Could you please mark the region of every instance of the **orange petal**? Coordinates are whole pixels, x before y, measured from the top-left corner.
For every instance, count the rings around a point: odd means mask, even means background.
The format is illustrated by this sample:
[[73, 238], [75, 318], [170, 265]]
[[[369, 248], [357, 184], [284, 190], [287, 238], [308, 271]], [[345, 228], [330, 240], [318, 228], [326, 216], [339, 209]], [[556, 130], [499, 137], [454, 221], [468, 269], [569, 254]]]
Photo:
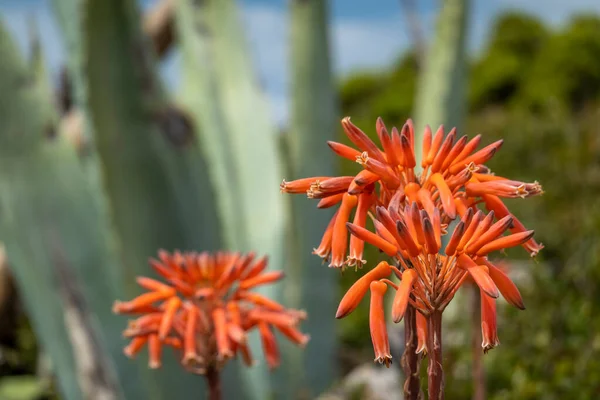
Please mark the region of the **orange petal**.
[[427, 252], [430, 254], [437, 254], [440, 248], [439, 245], [441, 243], [441, 239], [437, 240], [434, 230], [433, 226], [429, 218], [425, 217], [423, 220], [423, 228], [427, 246]]
[[423, 188], [422, 188], [417, 192], [417, 197], [424, 210], [431, 216], [433, 215], [434, 210], [436, 207], [431, 197], [431, 193], [427, 190]]
[[160, 340], [156, 334], [151, 334], [153, 335], [149, 335], [148, 344], [149, 342], [149, 368], [155, 369], [160, 368], [161, 364], [162, 344], [161, 344]]
[[456, 218], [456, 210], [453, 195], [441, 174], [439, 173], [435, 173], [429, 178], [436, 187], [438, 191], [443, 208], [447, 216], [451, 219]]
[[270, 369], [276, 368], [280, 363], [280, 356], [278, 347], [276, 342], [275, 337], [270, 327], [265, 323], [259, 323], [258, 327], [265, 356], [268, 365]]
[[395, 150], [392, 141], [383, 121], [379, 116], [376, 122], [376, 130], [384, 151], [387, 163], [392, 166], [396, 166], [400, 164], [400, 160], [397, 158]]
[[288, 326], [292, 326], [298, 324], [298, 317], [282, 312], [278, 312], [263, 310], [256, 308], [251, 310], [249, 314], [249, 318], [254, 319], [258, 321], [263, 322], [274, 325]]
[[212, 310], [212, 316], [214, 327], [214, 333], [217, 346], [218, 354], [218, 359], [225, 360], [231, 358], [233, 354], [232, 353], [228, 336], [226, 319], [225, 310], [219, 307]]
[[309, 189], [306, 193], [308, 198], [319, 199], [324, 198], [329, 196], [347, 191], [354, 178], [353, 176], [342, 176], [328, 179], [322, 182], [320, 181], [316, 181], [311, 185]]
[[191, 284], [184, 280], [179, 278], [173, 278], [169, 279], [170, 283], [180, 292], [185, 296], [193, 296], [194, 292], [195, 292], [194, 288]]
[[479, 238], [480, 238], [482, 234], [488, 230], [491, 226], [495, 215], [493, 211], [491, 211], [479, 222], [475, 230], [472, 234], [470, 239], [464, 246], [464, 252], [466, 252], [470, 245]]
[[349, 160], [354, 161], [356, 160], [356, 157], [360, 155], [360, 151], [343, 144], [337, 142], [331, 141], [327, 141], [327, 143], [332, 150], [338, 155]]
[[165, 345], [173, 347], [174, 349], [178, 349], [178, 350], [182, 348], [182, 343], [180, 338], [176, 337], [166, 337], [162, 342], [163, 345]]
[[[373, 202], [373, 196], [369, 193], [365, 192], [358, 196], [358, 203], [353, 222], [353, 225], [365, 228], [368, 211]], [[347, 263], [348, 266], [357, 266], [359, 269], [366, 261], [362, 259], [364, 247], [364, 241], [355, 235], [351, 235], [350, 240], [350, 252]]]
[[404, 204], [406, 197], [402, 188], [400, 188], [396, 190], [394, 194], [390, 200], [388, 205], [388, 209], [396, 211], [400, 210], [401, 205]]
[[481, 315], [482, 337], [482, 346], [485, 353], [491, 349], [492, 349], [500, 344], [497, 334], [496, 302], [495, 299], [488, 297], [480, 289], [481, 295]]
[[464, 217], [464, 216], [468, 209], [470, 209], [462, 198], [455, 198], [455, 204], [457, 211], [461, 218]]
[[336, 318], [339, 319], [344, 317], [352, 312], [357, 307], [369, 288], [370, 282], [384, 278], [389, 277], [392, 272], [391, 268], [387, 262], [383, 261], [378, 264], [375, 268], [368, 272], [356, 281], [345, 294], [341, 301], [336, 314]]
[[481, 135], [479, 134], [472, 139], [467, 143], [460, 153], [456, 156], [454, 160], [450, 165], [459, 164], [466, 165], [462, 163], [461, 162], [474, 152], [478, 146], [481, 140]]
[[357, 156], [356, 162], [363, 166], [366, 169], [375, 174], [385, 183], [390, 186], [395, 188], [395, 187], [399, 186], [400, 182], [399, 178], [395, 174], [393, 169], [388, 166], [388, 164], [379, 161], [369, 156], [367, 152], [363, 152], [358, 158]]
[[462, 160], [456, 162], [450, 166], [448, 170], [451, 174], [455, 174], [465, 168], [468, 164], [473, 163], [477, 165], [479, 164], [483, 164], [493, 157], [496, 152], [503, 144], [503, 140], [501, 139], [487, 146]]
[[258, 293], [243, 291], [238, 291], [237, 296], [241, 299], [247, 301], [266, 308], [273, 311], [283, 311], [284, 307], [276, 301], [269, 299], [269, 298]]
[[265, 255], [257, 260], [252, 264], [247, 266], [244, 271], [240, 277], [243, 280], [252, 278], [262, 273], [266, 269], [268, 262], [268, 256]]
[[174, 278], [177, 274], [177, 273], [169, 268], [159, 261], [156, 260], [151, 258], [149, 262], [152, 268], [161, 276], [167, 279]]
[[411, 236], [413, 236], [419, 244], [423, 246], [426, 242], [423, 230], [422, 221], [420, 211], [416, 202], [412, 202], [411, 206], [407, 206], [405, 212], [405, 222], [411, 233]]
[[113, 313], [122, 313], [135, 312], [135, 311], [149, 306], [159, 301], [164, 300], [175, 295], [176, 293], [175, 289], [171, 288], [167, 291], [155, 292], [151, 292], [145, 293], [139, 296], [128, 302], [122, 302], [116, 301], [113, 306]]
[[456, 157], [460, 154], [467, 144], [468, 138], [465, 134], [456, 142], [448, 154], [443, 163], [440, 169], [441, 171], [445, 171], [456, 159]]
[[167, 291], [172, 290], [172, 287], [166, 284], [156, 280], [141, 276], [136, 278], [136, 282], [143, 288], [150, 291]]
[[440, 148], [444, 138], [444, 126], [441, 124], [433, 138], [431, 147], [427, 156], [427, 161], [426, 165], [431, 165], [433, 162]]
[[411, 257], [416, 257], [420, 252], [415, 240], [410, 234], [407, 227], [401, 219], [396, 222], [396, 230], [400, 239], [403, 243], [399, 243], [402, 248], [403, 244], [405, 249]]
[[330, 208], [331, 207], [338, 204], [342, 200], [344, 193], [337, 193], [339, 194], [332, 195], [321, 199], [317, 205], [317, 208], [322, 209]]
[[473, 173], [471, 169], [468, 167], [461, 171], [456, 175], [451, 175], [447, 178], [446, 182], [448, 186], [451, 191], [455, 191], [459, 188], [462, 188], [472, 177]]
[[408, 168], [414, 168], [416, 165], [414, 151], [411, 145], [409, 138], [403, 134], [401, 134], [401, 146], [403, 154], [404, 154], [403, 165]]
[[239, 325], [232, 323], [227, 323], [227, 335], [236, 346], [240, 344], [242, 344], [246, 342], [246, 336], [245, 332]]
[[455, 254], [457, 246], [460, 241], [465, 230], [465, 223], [461, 220], [456, 226], [451, 237], [446, 246], [445, 252], [447, 256], [451, 256]]
[[448, 134], [442, 144], [439, 150], [432, 163], [431, 170], [432, 173], [435, 173], [441, 170], [444, 163], [449, 154], [456, 136], [456, 128], [453, 128]]
[[198, 316], [197, 312], [194, 307], [190, 307], [187, 313], [187, 319], [185, 328], [184, 345], [184, 356], [183, 361], [185, 365], [187, 365], [197, 360], [198, 359], [197, 348], [197, 343], [196, 339], [197, 335], [196, 331]]
[[331, 260], [329, 267], [334, 267], [338, 268], [344, 265], [346, 253], [348, 245], [348, 232], [346, 226], [352, 210], [357, 205], [357, 197], [346, 193], [342, 201], [339, 211], [339, 213], [334, 223], [332, 241]]
[[309, 190], [312, 184], [316, 181], [325, 181], [331, 177], [310, 177], [306, 178], [303, 178], [287, 182], [285, 179], [280, 185], [280, 191], [284, 193], [296, 194], [305, 193]]
[[310, 335], [303, 334], [297, 329], [293, 327], [276, 325], [276, 328], [285, 336], [291, 341], [299, 346], [303, 347], [307, 344], [310, 339]]
[[485, 259], [481, 259], [484, 264], [488, 267], [489, 274], [493, 281], [494, 281], [503, 297], [505, 298], [508, 303], [520, 309], [524, 310], [525, 308], [522, 297], [517, 287], [504, 271]]
[[375, 362], [389, 366], [392, 360], [384, 314], [383, 299], [385, 293], [387, 289], [387, 285], [385, 283], [378, 281], [372, 281], [370, 285], [371, 294], [369, 319], [370, 331], [375, 354]]
[[478, 265], [469, 257], [463, 254], [457, 257], [458, 266], [462, 268], [467, 270], [475, 282], [479, 287], [482, 290], [489, 296], [493, 298], [499, 297], [499, 293], [497, 288], [494, 282], [486, 271], [485, 268], [480, 265]]
[[367, 230], [367, 229], [361, 227], [347, 222], [347, 227], [352, 236], [358, 238], [362, 241], [373, 245], [383, 251], [387, 256], [393, 257], [397, 255], [398, 249], [395, 245], [389, 242], [380, 236]]
[[399, 245], [394, 235], [390, 232], [385, 227], [381, 222], [376, 219], [372, 219], [372, 220], [374, 224], [377, 235], [381, 236], [383, 239], [392, 244], [398, 249]]
[[457, 247], [456, 252], [462, 252], [464, 248], [468, 243], [473, 236], [473, 234], [479, 225], [480, 222], [483, 218], [483, 212], [479, 209], [470, 219], [469, 223], [466, 227], [465, 231]]
[[[470, 254], [477, 252], [482, 246], [490, 242], [498, 237], [512, 225], [512, 216], [508, 215], [499, 220], [490, 227], [483, 233], [479, 236], [475, 235], [475, 240], [472, 240], [470, 244], [467, 247], [466, 252]], [[492, 210], [490, 214], [494, 213]]]
[[393, 126], [391, 133], [392, 145], [396, 160], [402, 165], [404, 165], [404, 153], [402, 147], [402, 143], [401, 136], [397, 128]]
[[332, 217], [326, 229], [318, 248], [313, 249], [313, 253], [324, 259], [328, 258], [331, 252], [333, 233], [335, 222], [339, 212], [339, 210], [337, 210]]
[[175, 314], [181, 305], [181, 299], [176, 296], [168, 300], [159, 329], [158, 333], [159, 339], [164, 340], [172, 327], [173, 321]]
[[366, 170], [362, 170], [364, 171], [359, 172], [354, 179], [354, 183], [359, 186], [362, 187], [372, 184], [378, 181], [379, 180], [379, 176], [370, 171]]
[[405, 313], [408, 304], [408, 300], [410, 296], [415, 278], [417, 277], [416, 271], [413, 269], [406, 269], [402, 274], [402, 279], [400, 284], [395, 294], [392, 306], [392, 318], [395, 323], [397, 323], [401, 321]]
[[418, 193], [421, 188], [420, 185], [414, 182], [410, 182], [405, 185], [404, 189], [404, 193], [411, 203], [413, 202], [417, 202], [419, 201], [418, 197]]
[[350, 117], [345, 117], [342, 121], [342, 126], [345, 132], [348, 137], [360, 150], [368, 152], [369, 156], [372, 157], [381, 162], [385, 162], [385, 158], [383, 154], [380, 150], [371, 140], [367, 135], [350, 121]]
[[483, 256], [494, 251], [508, 248], [520, 245], [526, 242], [532, 238], [534, 234], [533, 230], [523, 232], [514, 234], [513, 234], [499, 238], [487, 244], [480, 248], [477, 252], [477, 256]]
[[281, 271], [270, 271], [272, 272], [267, 272], [259, 275], [255, 277], [246, 279], [239, 282], [239, 287], [241, 290], [245, 290], [261, 285], [272, 283], [278, 281], [284, 277], [284, 273]]
[[132, 358], [140, 352], [143, 347], [148, 341], [148, 335], [143, 335], [145, 336], [140, 336], [134, 337], [131, 341], [128, 346], [125, 347], [124, 352], [124, 353], [127, 357]]
[[389, 212], [386, 208], [381, 206], [376, 206], [376, 215], [377, 219], [393, 237], [395, 242], [401, 247], [406, 248], [402, 239], [395, 228], [395, 223]]

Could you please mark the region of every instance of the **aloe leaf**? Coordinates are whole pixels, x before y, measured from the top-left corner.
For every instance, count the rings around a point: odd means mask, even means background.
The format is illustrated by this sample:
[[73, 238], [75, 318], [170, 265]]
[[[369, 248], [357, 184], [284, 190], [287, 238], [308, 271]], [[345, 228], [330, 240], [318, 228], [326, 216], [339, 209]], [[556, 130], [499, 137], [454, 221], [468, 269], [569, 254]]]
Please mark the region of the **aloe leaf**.
[[[173, 145], [182, 131], [185, 140], [189, 126], [185, 117], [169, 104], [153, 69], [153, 61], [141, 32], [138, 12], [134, 1], [104, 0], [90, 0], [85, 3], [84, 13], [86, 82], [88, 89], [88, 109], [101, 167], [100, 171], [121, 260], [123, 264], [122, 279], [127, 284], [126, 293], [130, 296], [138, 291], [134, 287], [135, 275], [148, 275], [147, 259], [155, 255], [158, 249], [213, 249], [218, 247], [220, 234], [210, 187], [203, 176], [205, 168], [195, 146], [190, 145], [184, 140]], [[152, 373], [146, 383], [150, 398], [184, 397], [191, 392], [201, 391], [201, 378], [185, 373], [174, 358], [166, 357], [160, 370]], [[167, 133], [175, 133], [176, 137], [167, 137]]]
[[[421, 73], [416, 101], [415, 115], [417, 131], [420, 135], [424, 126], [428, 123], [434, 130], [442, 123], [448, 128], [455, 127], [460, 127], [466, 110], [466, 82], [465, 78], [466, 62], [466, 45], [470, 0], [444, 0], [439, 14], [433, 43], [428, 50], [424, 69]], [[416, 153], [420, 158], [422, 151], [422, 140], [416, 140]]]
[[[219, 213], [223, 226], [223, 236], [229, 248], [269, 255], [271, 268], [284, 269], [283, 261], [286, 219], [283, 200], [277, 190], [282, 174], [277, 152], [276, 131], [268, 112], [265, 97], [258, 85], [240, 21], [236, 0], [212, 0], [201, 2], [184, 0], [179, 2], [176, 14], [178, 38], [182, 51], [183, 77], [183, 100], [192, 113], [199, 128], [199, 141], [210, 167], [209, 172], [219, 200]], [[242, 369], [240, 373], [247, 395], [261, 399], [273, 394], [263, 359], [260, 364], [250, 369]], [[252, 334], [250, 341], [254, 354], [261, 357], [262, 352], [256, 336]], [[265, 288], [268, 297], [277, 298], [279, 288]]]
[[84, 399], [78, 381], [80, 374], [64, 317], [64, 307], [56, 274], [58, 264], [64, 264], [77, 274], [85, 270], [97, 280], [96, 288], [105, 295], [111, 295], [111, 286], [101, 268], [108, 261], [104, 256], [104, 243], [97, 233], [93, 211], [89, 212], [87, 205], [92, 199], [83, 174], [76, 168], [77, 158], [70, 144], [58, 137], [51, 141], [44, 135], [50, 123], [48, 100], [36, 75], [30, 73], [18, 55], [5, 30], [0, 27], [0, 53], [3, 61], [0, 65], [0, 150], [0, 234], [11, 260], [11, 266], [36, 334], [42, 346], [52, 359], [61, 392], [66, 400]]
[[[327, 24], [328, 2], [292, 0], [291, 7], [291, 126], [286, 138], [288, 155], [286, 159], [290, 180], [302, 177], [334, 175], [334, 157], [324, 142], [333, 138], [337, 130], [338, 111], [331, 69], [330, 52]], [[309, 317], [304, 325], [311, 338], [304, 353], [304, 359], [300, 371], [294, 371], [296, 379], [292, 380], [292, 388], [314, 397], [329, 387], [336, 376], [335, 352], [336, 348], [335, 319], [337, 275], [323, 266], [320, 259], [311, 253], [310, 249], [317, 247], [331, 215], [329, 211], [316, 209], [313, 202], [299, 196], [293, 196], [289, 199], [292, 206], [294, 255], [290, 260], [286, 293], [291, 293], [288, 304], [306, 309]]]

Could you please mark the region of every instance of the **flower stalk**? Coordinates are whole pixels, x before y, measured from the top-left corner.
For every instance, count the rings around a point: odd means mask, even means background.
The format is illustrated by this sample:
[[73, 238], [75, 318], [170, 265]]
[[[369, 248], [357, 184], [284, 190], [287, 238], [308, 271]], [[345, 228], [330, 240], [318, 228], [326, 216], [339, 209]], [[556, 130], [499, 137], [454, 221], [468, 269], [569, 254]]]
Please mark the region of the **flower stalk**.
[[208, 400], [221, 400], [222, 398], [221, 386], [220, 377], [220, 373], [218, 369], [212, 366], [207, 368], [205, 376], [208, 388]]
[[428, 382], [429, 400], [444, 400], [444, 376], [442, 358], [442, 311], [436, 310], [429, 315], [427, 320], [428, 322], [427, 346], [429, 351], [428, 356], [428, 367], [427, 371], [428, 375]]
[[421, 354], [417, 353], [418, 346], [417, 327], [416, 323], [417, 317], [417, 313], [414, 307], [409, 305], [406, 310], [404, 318], [404, 332], [405, 346], [401, 361], [401, 365], [405, 376], [405, 381], [403, 389], [404, 395], [404, 399], [409, 400], [417, 400], [422, 398], [420, 390], [420, 376], [419, 378], [421, 359]]

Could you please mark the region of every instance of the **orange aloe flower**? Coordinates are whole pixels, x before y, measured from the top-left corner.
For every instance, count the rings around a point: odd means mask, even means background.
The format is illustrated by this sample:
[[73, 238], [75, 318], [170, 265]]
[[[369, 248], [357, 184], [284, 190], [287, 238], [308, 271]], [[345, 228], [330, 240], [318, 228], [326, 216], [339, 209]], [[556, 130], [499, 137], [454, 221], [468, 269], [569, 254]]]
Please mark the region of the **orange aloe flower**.
[[[382, 263], [359, 279], [348, 291], [340, 303], [336, 317], [344, 317], [356, 308], [364, 296], [367, 286], [378, 281], [391, 286], [395, 291], [392, 307], [392, 319], [396, 324], [401, 321], [409, 303], [424, 316], [443, 311], [466, 280], [471, 279], [486, 297], [482, 314], [484, 327], [484, 338], [488, 338], [483, 348], [487, 351], [497, 344], [494, 301], [501, 294], [512, 305], [524, 310], [523, 300], [516, 286], [504, 272], [486, 259], [489, 253], [523, 244], [532, 237], [533, 231], [502, 236], [512, 223], [512, 217], [507, 216], [492, 224], [494, 211], [485, 215], [481, 210], [474, 213], [472, 207], [468, 210], [449, 236], [446, 246], [442, 250], [441, 229], [436, 227], [437, 208], [431, 216], [427, 211], [418, 209], [414, 203], [399, 210], [388, 210], [383, 207], [377, 207], [377, 217], [389, 235], [387, 240], [376, 234], [379, 240], [397, 248], [398, 267]], [[372, 237], [361, 236], [366, 231], [359, 231], [349, 222], [350, 232], [378, 246], [378, 242]], [[388, 279], [393, 274], [401, 281], [398, 285]], [[421, 319], [421, 336], [427, 331]], [[421, 337], [420, 351], [425, 350], [426, 346]], [[372, 318], [381, 318], [372, 313]]]
[[[495, 300], [501, 294], [511, 304], [519, 308], [524, 308], [520, 293], [508, 276], [487, 260], [488, 253], [522, 245], [533, 257], [544, 247], [533, 239], [533, 231], [527, 229], [504, 205], [502, 198], [524, 198], [543, 194], [539, 182], [526, 183], [494, 175], [485, 165], [503, 145], [501, 140], [477, 150], [481, 140], [480, 134], [469, 141], [467, 136], [458, 137], [455, 128], [446, 135], [442, 126], [434, 134], [429, 127], [425, 128], [420, 162], [421, 172], [416, 171], [417, 159], [414, 149], [415, 135], [412, 121], [408, 120], [401, 130], [394, 128], [389, 132], [381, 119], [377, 119], [376, 128], [381, 148], [346, 117], [341, 122], [345, 132], [356, 149], [337, 142], [328, 142], [331, 149], [341, 157], [357, 162], [363, 169], [354, 176], [302, 178], [291, 182], [283, 181], [279, 188], [286, 193], [300, 193], [305, 191], [309, 198], [319, 198], [319, 209], [339, 205], [326, 230], [321, 243], [314, 253], [330, 262], [329, 267], [361, 266], [366, 262], [361, 259], [365, 241], [397, 261], [394, 267], [383, 261], [356, 281], [340, 302], [336, 317], [341, 318], [353, 311], [370, 288], [371, 292], [371, 333], [377, 361], [389, 365], [390, 360], [386, 351], [387, 335], [382, 332], [384, 324], [380, 301], [386, 284], [395, 290], [392, 312], [394, 322], [401, 321], [409, 304], [418, 310], [416, 321], [419, 352], [430, 352], [428, 337], [437, 339], [442, 312], [466, 280], [471, 279], [480, 289], [483, 295], [482, 322], [485, 352], [497, 345]], [[366, 229], [366, 215], [373, 221], [375, 232]], [[428, 325], [436, 313], [436, 333]], [[460, 217], [452, 232], [448, 232], [450, 223]], [[477, 208], [481, 203], [488, 209], [487, 214]], [[401, 281], [398, 285], [388, 278], [393, 275]]]
[[[529, 197], [543, 193], [540, 183], [525, 183], [493, 175], [485, 165], [501, 147], [502, 139], [477, 151], [481, 138], [480, 134], [469, 141], [466, 135], [457, 140], [456, 128], [451, 130], [446, 136], [442, 125], [435, 134], [426, 126], [423, 136], [423, 149], [420, 165], [422, 170], [419, 174], [415, 170], [417, 163], [414, 148], [415, 135], [412, 121], [408, 120], [401, 130], [394, 128], [389, 133], [381, 118], [377, 120], [376, 129], [381, 149], [347, 117], [341, 121], [344, 132], [357, 149], [335, 142], [328, 142], [329, 146], [338, 155], [362, 165], [362, 170], [354, 176], [304, 178], [292, 181], [283, 180], [280, 186], [282, 192], [295, 194], [306, 193], [309, 198], [319, 199], [318, 208], [329, 208], [339, 204], [339, 208], [328, 226], [321, 243], [313, 252], [328, 261], [330, 267], [342, 268], [348, 266], [362, 267], [365, 262], [362, 258], [364, 240], [348, 237], [345, 226], [356, 208], [353, 224], [359, 229], [364, 229], [366, 224], [364, 216], [374, 212], [377, 206], [390, 207], [416, 203], [419, 209], [424, 209], [433, 217], [435, 207], [439, 210], [439, 228], [444, 231], [451, 221], [482, 201], [489, 211], [493, 210], [500, 219], [510, 214], [513, 218], [512, 233], [526, 232], [522, 224], [507, 210], [500, 198]], [[531, 238], [523, 244], [533, 257], [543, 246]]]
[[284, 277], [280, 271], [265, 272], [267, 265], [267, 257], [256, 259], [254, 254], [241, 255], [237, 253], [219, 252], [214, 254], [190, 252], [186, 253], [159, 251], [159, 260], [150, 259], [150, 264], [163, 281], [138, 276], [137, 283], [148, 292], [126, 302], [116, 301], [113, 307], [114, 313], [135, 315], [123, 335], [131, 340], [123, 353], [132, 358], [147, 344], [149, 351], [149, 368], [160, 368], [163, 347], [170, 347], [180, 355], [182, 365], [190, 372], [204, 374], [208, 368], [220, 369], [227, 360], [239, 354], [248, 366], [254, 362], [247, 343], [247, 335], [250, 330], [257, 328], [261, 337], [266, 360], [270, 368], [276, 367], [280, 361], [279, 352], [273, 331], [277, 330], [297, 345], [304, 346], [310, 338], [298, 330], [298, 323], [306, 317], [303, 311], [290, 309], [252, 290], [259, 286], [273, 283]]

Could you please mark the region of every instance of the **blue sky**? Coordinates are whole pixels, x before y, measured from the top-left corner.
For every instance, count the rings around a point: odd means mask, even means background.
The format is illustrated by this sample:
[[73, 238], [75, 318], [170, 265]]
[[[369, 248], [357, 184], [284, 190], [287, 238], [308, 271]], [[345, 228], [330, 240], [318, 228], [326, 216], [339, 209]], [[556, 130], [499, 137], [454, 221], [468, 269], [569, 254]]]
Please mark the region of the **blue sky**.
[[[399, 0], [332, 0], [330, 4], [331, 14], [331, 33], [334, 69], [338, 76], [343, 76], [356, 70], [384, 68], [392, 62], [410, 45], [406, 23]], [[283, 123], [287, 120], [287, 29], [286, 25], [288, 0], [242, 0], [243, 18], [260, 80], [268, 95], [273, 113], [278, 122]], [[562, 25], [574, 14], [589, 12], [600, 14], [600, 0], [472, 0], [469, 48], [475, 53], [484, 43], [493, 18], [499, 13], [509, 9], [519, 9], [537, 16], [552, 25]], [[27, 50], [28, 36], [28, 19], [32, 14], [37, 20], [45, 53], [50, 67], [50, 73], [55, 76], [64, 59], [64, 52], [59, 30], [52, 16], [50, 0], [0, 0], [0, 16], [23, 50]], [[427, 34], [432, 33], [439, 0], [412, 0], [418, 4], [420, 17]], [[163, 76], [172, 87], [177, 86], [177, 54], [170, 56], [162, 65]], [[152, 4], [157, 0], [142, 0], [143, 8]]]

